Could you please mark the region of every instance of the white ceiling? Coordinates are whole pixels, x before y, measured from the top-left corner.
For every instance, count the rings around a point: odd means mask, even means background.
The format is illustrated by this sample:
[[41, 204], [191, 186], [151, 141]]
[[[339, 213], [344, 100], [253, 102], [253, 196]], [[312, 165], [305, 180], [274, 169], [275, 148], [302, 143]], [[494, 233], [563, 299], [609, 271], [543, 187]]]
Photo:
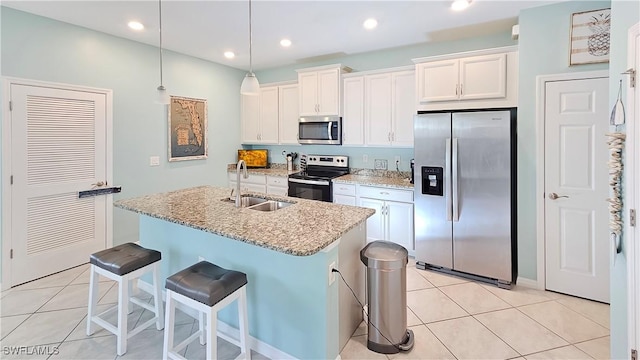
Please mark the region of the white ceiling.
[[[521, 9], [550, 4], [558, 1], [521, 0], [517, 1], [475, 0], [468, 9], [462, 12], [455, 12], [450, 9], [451, 1], [323, 1], [319, 0], [277, 1], [254, 0], [252, 4], [253, 20], [253, 67], [257, 70], [290, 64], [309, 62], [313, 60], [434, 41], [459, 39], [511, 30]], [[248, 29], [248, 1], [198, 1], [176, 0], [162, 0], [163, 48], [242, 69], [249, 68]], [[75, 1], [3, 1], [1, 5], [151, 45], [158, 46], [159, 40], [158, 1], [139, 1], [93, 0]], [[367, 31], [361, 25], [368, 17], [377, 18], [379, 25], [375, 30]], [[129, 20], [138, 20], [146, 26], [143, 31], [135, 32], [126, 27]], [[279, 42], [285, 36], [294, 43], [288, 50], [279, 46]], [[237, 57], [232, 60], [224, 58], [223, 51], [233, 50]]]

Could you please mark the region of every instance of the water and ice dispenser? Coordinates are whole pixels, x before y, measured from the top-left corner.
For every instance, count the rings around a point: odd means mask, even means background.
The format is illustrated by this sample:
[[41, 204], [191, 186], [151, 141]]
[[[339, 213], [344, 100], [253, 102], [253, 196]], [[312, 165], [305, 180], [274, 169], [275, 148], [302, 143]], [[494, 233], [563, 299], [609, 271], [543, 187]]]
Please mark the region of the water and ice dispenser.
[[444, 188], [443, 183], [443, 167], [437, 167], [421, 166], [422, 184], [422, 194], [428, 195], [443, 196], [443, 192]]

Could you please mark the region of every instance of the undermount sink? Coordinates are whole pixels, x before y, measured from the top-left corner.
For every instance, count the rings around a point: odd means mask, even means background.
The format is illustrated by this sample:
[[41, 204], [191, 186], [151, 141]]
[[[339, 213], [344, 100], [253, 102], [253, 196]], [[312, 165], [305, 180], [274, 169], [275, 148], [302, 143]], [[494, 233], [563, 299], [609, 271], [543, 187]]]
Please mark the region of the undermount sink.
[[[240, 207], [255, 210], [268, 212], [277, 210], [295, 204], [290, 202], [282, 201], [269, 200], [265, 198], [250, 196], [242, 196], [240, 200]], [[223, 201], [235, 203], [235, 199], [231, 198], [226, 198]]]
[[274, 201], [270, 200], [247, 208], [254, 210], [263, 211], [274, 211], [288, 206], [293, 205], [293, 203], [281, 201]]

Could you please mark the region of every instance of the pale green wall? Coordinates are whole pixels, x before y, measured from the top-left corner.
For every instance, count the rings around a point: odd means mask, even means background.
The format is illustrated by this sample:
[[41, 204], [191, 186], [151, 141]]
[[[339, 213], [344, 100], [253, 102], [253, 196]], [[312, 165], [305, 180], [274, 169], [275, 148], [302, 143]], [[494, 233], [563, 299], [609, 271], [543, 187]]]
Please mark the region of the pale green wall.
[[[610, 92], [610, 108], [613, 108], [617, 94], [619, 80], [623, 79], [623, 94], [621, 98], [625, 99], [629, 77], [621, 75], [627, 68], [627, 36], [629, 28], [640, 21], [640, 1], [623, 1], [613, 0], [611, 8], [612, 22], [611, 33], [610, 76], [609, 80]], [[623, 253], [618, 255], [615, 264], [612, 264], [610, 277], [611, 309], [610, 315], [611, 333], [611, 359], [617, 359], [628, 358], [628, 335], [627, 268], [625, 237], [623, 233]]]
[[537, 265], [536, 203], [535, 199], [536, 183], [536, 76], [544, 75], [607, 69], [609, 64], [600, 64], [582, 65], [569, 67], [570, 25], [571, 13], [594, 9], [606, 8], [610, 6], [610, 1], [573, 1], [524, 10], [520, 12], [519, 23], [520, 32], [519, 41], [519, 89], [518, 124], [518, 251], [518, 263], [520, 276], [531, 279], [537, 279]]
[[[236, 150], [239, 146], [239, 87], [245, 72], [233, 68], [168, 51], [164, 52], [164, 82], [171, 95], [208, 99], [209, 139], [209, 159], [167, 163], [167, 116], [165, 107], [154, 103], [155, 90], [159, 82], [158, 48], [7, 8], [2, 8], [1, 20], [2, 34], [1, 42], [2, 76], [64, 83], [109, 89], [113, 89], [113, 173], [114, 185], [122, 186], [122, 193], [115, 195], [114, 199], [124, 198], [205, 184], [226, 185], [226, 164], [236, 161]], [[137, 215], [116, 209], [114, 213], [114, 244], [137, 239]], [[160, 167], [149, 167], [149, 158], [153, 154], [161, 157]]]

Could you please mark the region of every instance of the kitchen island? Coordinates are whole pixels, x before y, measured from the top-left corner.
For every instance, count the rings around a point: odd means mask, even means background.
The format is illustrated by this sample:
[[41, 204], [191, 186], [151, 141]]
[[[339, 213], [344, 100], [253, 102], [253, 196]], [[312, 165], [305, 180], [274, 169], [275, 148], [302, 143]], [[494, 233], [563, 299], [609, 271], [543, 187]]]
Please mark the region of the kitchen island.
[[[362, 300], [364, 293], [364, 266], [360, 264], [358, 251], [365, 245], [366, 229], [363, 222], [375, 212], [370, 209], [347, 206], [295, 198], [275, 197], [263, 194], [252, 195], [293, 202], [290, 206], [269, 213], [247, 208], [236, 208], [233, 202], [223, 200], [229, 197], [229, 189], [205, 186], [199, 187], [117, 201], [114, 206], [140, 214], [140, 245], [162, 251], [161, 278], [165, 278], [203, 258], [225, 268], [245, 272], [248, 278], [247, 286], [250, 341], [253, 349], [271, 358], [335, 359], [361, 320], [361, 309], [339, 278], [330, 284], [329, 266], [335, 264]], [[237, 338], [237, 306], [233, 304], [219, 313], [219, 332]]]

